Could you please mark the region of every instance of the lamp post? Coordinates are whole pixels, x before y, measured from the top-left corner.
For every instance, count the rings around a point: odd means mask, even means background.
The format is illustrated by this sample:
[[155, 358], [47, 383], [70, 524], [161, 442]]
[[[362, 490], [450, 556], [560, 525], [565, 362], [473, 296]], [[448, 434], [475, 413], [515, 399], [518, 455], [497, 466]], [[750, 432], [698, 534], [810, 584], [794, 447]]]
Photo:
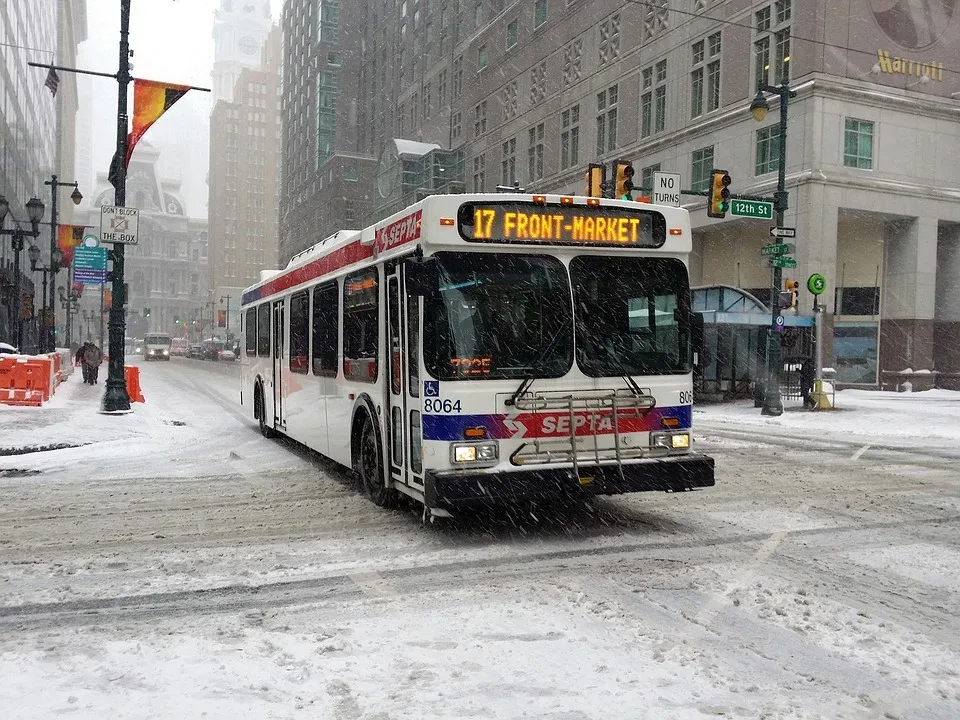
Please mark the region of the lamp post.
[[48, 280], [51, 286], [51, 296], [53, 296], [53, 287], [55, 275], [62, 261], [62, 251], [58, 248], [54, 248], [49, 265], [45, 267], [39, 263], [41, 252], [37, 245], [31, 245], [27, 252], [30, 260], [31, 272], [42, 272], [42, 325], [45, 329], [41, 337], [42, 342], [40, 352], [53, 352], [55, 343], [53, 341], [54, 333], [50, 329], [53, 323], [54, 310], [52, 305], [48, 308], [46, 304]]
[[59, 297], [66, 314], [66, 346], [72, 350], [72, 327], [73, 319], [79, 310], [79, 304], [80, 294], [73, 288], [71, 283], [71, 288], [68, 294], [63, 286], [59, 286]]
[[91, 337], [90, 328], [90, 323], [97, 318], [97, 312], [90, 310], [83, 310], [83, 318], [86, 324], [86, 331], [85, 335], [86, 341], [89, 341]]
[[[45, 207], [42, 201], [35, 197], [26, 202], [28, 217], [32, 230], [26, 231], [17, 226], [9, 230], [0, 227], [0, 235], [12, 235], [12, 245], [14, 252], [14, 295], [13, 318], [15, 346], [22, 352], [21, 289], [21, 282], [20, 254], [23, 249], [25, 237], [35, 238], [39, 236], [39, 224], [42, 219]], [[4, 196], [0, 195], [0, 223], [2, 223], [9, 211], [9, 203]]]
[[226, 300], [226, 320], [225, 327], [226, 341], [229, 342], [231, 338], [230, 337], [230, 330], [229, 326], [230, 314], [230, 306], [232, 295], [220, 296], [220, 303], [223, 304]]
[[[776, 227], [783, 227], [785, 210], [788, 206], [788, 194], [785, 187], [786, 147], [787, 132], [788, 100], [797, 95], [784, 80], [779, 86], [761, 85], [749, 109], [757, 122], [763, 122], [770, 108], [764, 93], [779, 95], [779, 108], [778, 177], [777, 190], [774, 195], [774, 204]], [[780, 393], [781, 359], [780, 337], [775, 329], [777, 318], [780, 312], [779, 303], [779, 294], [782, 283], [782, 268], [772, 265], [771, 322], [768, 332], [766, 350], [766, 382], [761, 415], [778, 416], [784, 412]]]
[[[51, 187], [51, 196], [52, 202], [51, 206], [50, 235], [50, 257], [54, 258], [54, 253], [57, 248], [58, 222], [58, 187], [73, 187], [74, 191], [70, 196], [75, 206], [79, 205], [83, 198], [78, 188], [78, 182], [59, 182], [57, 174], [52, 174], [50, 181], [44, 181], [44, 184]], [[50, 322], [46, 339], [47, 350], [51, 352], [55, 350], [55, 277], [60, 268], [60, 262], [51, 262], [50, 272], [52, 272], [49, 297], [44, 292], [44, 306], [49, 302], [49, 318]]]

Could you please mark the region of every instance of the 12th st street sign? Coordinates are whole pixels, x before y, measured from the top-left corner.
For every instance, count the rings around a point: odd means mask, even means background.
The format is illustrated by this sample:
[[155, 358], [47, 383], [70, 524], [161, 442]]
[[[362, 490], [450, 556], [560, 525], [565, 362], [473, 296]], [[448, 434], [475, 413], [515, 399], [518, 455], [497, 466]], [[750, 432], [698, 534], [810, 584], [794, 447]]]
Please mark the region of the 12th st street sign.
[[138, 241], [138, 233], [139, 211], [135, 208], [112, 206], [101, 206], [101, 213], [100, 236], [101, 241], [116, 244], [136, 245]]
[[775, 267], [786, 268], [797, 268], [797, 262], [794, 258], [785, 256], [777, 256], [772, 258], [772, 263]]
[[773, 219], [773, 206], [772, 202], [735, 199], [731, 201], [730, 211], [731, 215], [763, 219]]

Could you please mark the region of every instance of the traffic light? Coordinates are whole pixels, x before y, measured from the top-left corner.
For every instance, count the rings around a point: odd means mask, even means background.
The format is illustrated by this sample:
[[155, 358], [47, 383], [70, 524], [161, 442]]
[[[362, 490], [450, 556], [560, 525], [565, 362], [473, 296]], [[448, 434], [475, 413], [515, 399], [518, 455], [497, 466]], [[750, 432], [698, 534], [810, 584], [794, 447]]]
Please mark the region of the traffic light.
[[603, 185], [605, 181], [605, 167], [601, 164], [590, 164], [585, 175], [585, 195], [589, 197], [603, 198]]
[[710, 189], [710, 196], [707, 211], [708, 217], [715, 218], [724, 218], [726, 213], [729, 208], [729, 201], [730, 193], [728, 187], [731, 183], [731, 178], [727, 171], [714, 169], [711, 174]]
[[631, 163], [626, 161], [618, 160], [616, 163], [616, 193], [615, 198], [623, 200], [632, 200], [631, 193], [634, 187], [632, 180], [634, 173], [634, 169]]
[[778, 304], [781, 309], [787, 309], [789, 308], [796, 309], [797, 305], [798, 295], [799, 281], [793, 280], [785, 280], [785, 290], [779, 293]]
[[151, 310], [149, 307], [145, 307], [143, 311], [143, 316], [148, 319], [151, 315]]
[[175, 325], [179, 325], [180, 324], [180, 320], [179, 316], [174, 316], [174, 321]]

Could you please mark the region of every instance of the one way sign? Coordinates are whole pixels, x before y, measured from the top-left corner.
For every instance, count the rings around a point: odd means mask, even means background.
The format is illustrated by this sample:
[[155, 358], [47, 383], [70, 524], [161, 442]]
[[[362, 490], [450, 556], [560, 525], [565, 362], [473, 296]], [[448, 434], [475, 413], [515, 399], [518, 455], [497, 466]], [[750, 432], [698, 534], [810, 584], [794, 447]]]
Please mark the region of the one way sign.
[[778, 227], [770, 227], [769, 232], [770, 236], [776, 238], [796, 238], [796, 228]]

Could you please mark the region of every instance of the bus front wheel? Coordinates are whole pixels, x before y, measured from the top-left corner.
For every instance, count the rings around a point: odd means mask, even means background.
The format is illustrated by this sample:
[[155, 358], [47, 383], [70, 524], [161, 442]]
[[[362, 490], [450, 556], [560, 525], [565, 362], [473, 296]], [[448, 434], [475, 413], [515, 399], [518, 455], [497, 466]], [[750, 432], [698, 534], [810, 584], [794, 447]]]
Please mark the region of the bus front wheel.
[[258, 384], [255, 387], [254, 395], [255, 415], [258, 421], [260, 433], [264, 438], [273, 438], [277, 436], [275, 429], [267, 425], [265, 419], [265, 412], [264, 395], [262, 385]]
[[380, 507], [391, 508], [396, 506], [397, 496], [396, 491], [385, 486], [382, 465], [382, 457], [372, 421], [367, 416], [364, 421], [360, 439], [360, 447], [358, 467], [359, 473], [364, 489], [374, 503]]

